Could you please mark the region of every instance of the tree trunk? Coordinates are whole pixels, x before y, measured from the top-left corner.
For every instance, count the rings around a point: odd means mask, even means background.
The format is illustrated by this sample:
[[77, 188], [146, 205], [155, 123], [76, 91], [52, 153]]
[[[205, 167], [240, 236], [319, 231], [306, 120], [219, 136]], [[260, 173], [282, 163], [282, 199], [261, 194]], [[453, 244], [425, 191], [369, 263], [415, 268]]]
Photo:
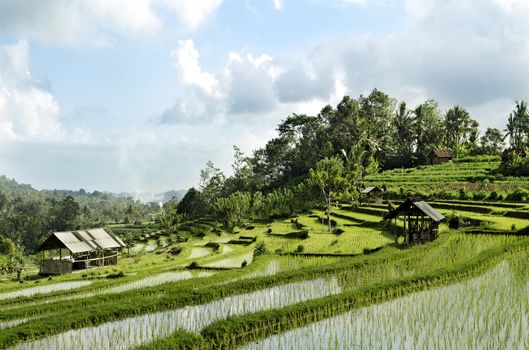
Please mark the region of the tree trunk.
[[328, 232], [331, 232], [331, 197], [329, 196], [327, 207], [327, 211], [328, 227]]

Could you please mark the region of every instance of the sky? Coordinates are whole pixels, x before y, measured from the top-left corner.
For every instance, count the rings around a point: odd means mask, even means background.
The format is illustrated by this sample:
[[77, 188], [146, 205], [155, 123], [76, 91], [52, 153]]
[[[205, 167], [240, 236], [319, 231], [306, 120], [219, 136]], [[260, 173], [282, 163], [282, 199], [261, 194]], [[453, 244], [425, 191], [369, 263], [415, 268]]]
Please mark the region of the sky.
[[444, 110], [456, 105], [464, 106], [482, 126], [503, 129], [516, 100], [529, 99], [529, 1], [522, 0], [57, 0], [0, 0], [0, 173], [40, 189], [79, 189], [118, 192], [161, 192], [172, 189], [184, 189], [197, 185], [200, 171], [209, 159], [229, 175], [236, 145], [248, 155], [276, 135], [275, 126], [292, 113], [316, 114], [327, 104], [336, 105], [344, 95], [356, 97], [377, 88], [413, 107], [430, 98], [436, 99]]

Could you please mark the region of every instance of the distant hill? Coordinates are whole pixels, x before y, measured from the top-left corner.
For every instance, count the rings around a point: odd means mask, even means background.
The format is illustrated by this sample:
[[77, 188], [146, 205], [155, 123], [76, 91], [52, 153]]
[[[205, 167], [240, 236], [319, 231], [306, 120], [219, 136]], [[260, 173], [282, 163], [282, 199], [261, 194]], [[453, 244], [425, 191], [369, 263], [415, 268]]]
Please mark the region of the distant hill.
[[147, 203], [152, 202], [158, 203], [160, 202], [165, 203], [169, 201], [175, 196], [180, 201], [188, 190], [171, 190], [166, 192], [160, 193], [138, 192], [132, 192], [115, 193], [116, 196], [125, 198], [130, 197], [143, 203]]

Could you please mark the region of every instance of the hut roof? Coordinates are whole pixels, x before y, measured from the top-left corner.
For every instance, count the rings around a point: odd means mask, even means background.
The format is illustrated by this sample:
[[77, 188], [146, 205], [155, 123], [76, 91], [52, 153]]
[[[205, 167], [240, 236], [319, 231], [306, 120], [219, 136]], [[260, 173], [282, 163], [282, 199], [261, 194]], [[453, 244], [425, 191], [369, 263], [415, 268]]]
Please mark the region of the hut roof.
[[423, 200], [419, 198], [409, 198], [397, 208], [386, 215], [383, 219], [391, 219], [396, 217], [402, 214], [407, 214], [422, 213], [426, 215], [436, 222], [442, 221], [445, 217], [440, 213], [433, 208], [427, 203]]
[[368, 186], [370, 187], [366, 187], [363, 191], [362, 189], [361, 194], [368, 194], [372, 192], [382, 192], [384, 191], [380, 188], [376, 186]]
[[451, 153], [447, 150], [433, 150], [430, 154], [430, 156], [440, 158], [452, 158], [452, 157]]
[[59, 232], [55, 232], [40, 245], [39, 250], [44, 250], [65, 248], [70, 250], [73, 253], [91, 252], [100, 249], [107, 249], [122, 248], [126, 246], [124, 242], [110, 230], [102, 228], [97, 228], [96, 229]]

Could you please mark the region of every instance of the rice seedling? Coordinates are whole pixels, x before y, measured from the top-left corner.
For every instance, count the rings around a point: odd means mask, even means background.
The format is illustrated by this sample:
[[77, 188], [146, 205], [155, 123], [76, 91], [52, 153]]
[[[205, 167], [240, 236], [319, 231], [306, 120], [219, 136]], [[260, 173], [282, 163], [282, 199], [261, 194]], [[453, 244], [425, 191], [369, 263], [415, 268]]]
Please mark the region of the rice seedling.
[[193, 247], [188, 257], [190, 259], [196, 259], [204, 257], [209, 255], [213, 252], [210, 249], [201, 247]]
[[228, 258], [204, 264], [203, 265], [204, 267], [217, 268], [239, 268], [241, 267], [243, 262], [246, 261], [249, 265], [253, 259], [253, 253], [249, 253], [247, 254], [246, 254], [230, 258]]
[[27, 317], [27, 318], [12, 320], [8, 321], [0, 322], [0, 330], [5, 329], [16, 326], [20, 324], [22, 324], [31, 320], [34, 320], [39, 318], [41, 317]]
[[62, 290], [68, 290], [86, 286], [92, 283], [91, 281], [73, 281], [71, 282], [65, 282], [46, 285], [37, 287], [33, 287], [11, 292], [5, 293], [0, 294], [0, 300], [10, 299], [24, 296], [28, 297], [39, 294], [44, 294]]
[[329, 295], [341, 293], [341, 289], [336, 279], [319, 279], [292, 283], [265, 289], [250, 293], [232, 296], [210, 302], [206, 304], [191, 306], [180, 309], [149, 314], [103, 324], [99, 326], [72, 330], [35, 341], [17, 344], [10, 349], [70, 349], [74, 347], [78, 349], [127, 349], [170, 334], [180, 329], [194, 332], [198, 332], [213, 321], [226, 318], [230, 316], [241, 315], [274, 308], [278, 308]]
[[364, 308], [350, 312], [242, 346], [240, 349], [373, 349], [429, 349], [433, 348], [512, 349], [525, 349], [529, 344], [529, 324], [527, 315], [529, 311], [529, 301], [526, 296], [529, 289], [528, 277], [526, 270], [522, 281], [517, 281], [509, 264], [505, 260], [492, 270], [477, 278], [450, 286], [417, 293], [385, 303]]

